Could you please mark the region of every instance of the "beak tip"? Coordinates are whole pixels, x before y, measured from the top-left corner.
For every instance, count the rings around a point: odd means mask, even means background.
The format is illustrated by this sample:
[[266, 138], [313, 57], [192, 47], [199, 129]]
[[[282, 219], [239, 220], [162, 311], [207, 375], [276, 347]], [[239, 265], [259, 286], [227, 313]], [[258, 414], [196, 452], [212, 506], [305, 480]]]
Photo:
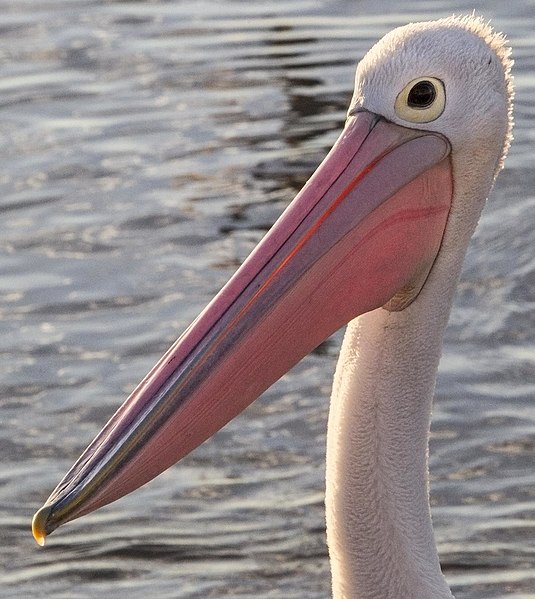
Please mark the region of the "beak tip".
[[40, 546], [44, 546], [47, 533], [47, 524], [52, 510], [51, 506], [45, 505], [35, 513], [32, 522], [32, 532], [35, 540]]

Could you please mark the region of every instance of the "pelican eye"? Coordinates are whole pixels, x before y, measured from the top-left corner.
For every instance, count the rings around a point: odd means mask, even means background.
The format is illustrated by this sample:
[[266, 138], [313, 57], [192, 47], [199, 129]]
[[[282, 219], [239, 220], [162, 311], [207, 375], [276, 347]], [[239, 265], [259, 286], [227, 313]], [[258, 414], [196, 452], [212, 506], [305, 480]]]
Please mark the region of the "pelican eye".
[[425, 123], [433, 121], [441, 115], [445, 107], [446, 98], [444, 84], [439, 79], [432, 77], [423, 77], [411, 81], [398, 95], [395, 102], [395, 110], [397, 115], [402, 119], [410, 122], [419, 123]]
[[407, 98], [407, 105], [412, 108], [420, 108], [422, 109], [430, 107], [436, 98], [437, 93], [434, 85], [431, 81], [423, 80], [415, 84], [410, 91]]

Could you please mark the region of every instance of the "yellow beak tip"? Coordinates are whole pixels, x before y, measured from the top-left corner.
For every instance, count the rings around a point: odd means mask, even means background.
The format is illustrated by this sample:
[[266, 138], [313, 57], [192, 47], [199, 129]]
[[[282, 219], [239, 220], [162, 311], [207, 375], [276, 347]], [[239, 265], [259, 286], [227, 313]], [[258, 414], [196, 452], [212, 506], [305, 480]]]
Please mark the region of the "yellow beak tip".
[[32, 522], [32, 532], [35, 540], [40, 546], [44, 546], [45, 542], [46, 534], [46, 524], [49, 516], [51, 512], [51, 508], [45, 505], [35, 513]]

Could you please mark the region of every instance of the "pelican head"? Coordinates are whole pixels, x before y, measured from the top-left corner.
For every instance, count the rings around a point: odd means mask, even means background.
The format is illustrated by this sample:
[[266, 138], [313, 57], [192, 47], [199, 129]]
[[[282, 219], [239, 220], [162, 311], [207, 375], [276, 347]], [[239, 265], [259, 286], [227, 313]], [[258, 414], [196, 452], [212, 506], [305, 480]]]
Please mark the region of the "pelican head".
[[451, 17], [428, 23], [416, 23], [397, 28], [386, 35], [366, 54], [357, 67], [355, 89], [349, 113], [362, 109], [381, 115], [388, 120], [403, 126], [442, 133], [452, 145], [452, 156], [464, 161], [476, 153], [477, 165], [482, 160], [497, 159], [493, 175], [501, 167], [511, 139], [512, 121], [512, 89], [510, 49], [505, 45], [503, 35], [496, 33], [481, 18], [467, 17], [461, 18]]

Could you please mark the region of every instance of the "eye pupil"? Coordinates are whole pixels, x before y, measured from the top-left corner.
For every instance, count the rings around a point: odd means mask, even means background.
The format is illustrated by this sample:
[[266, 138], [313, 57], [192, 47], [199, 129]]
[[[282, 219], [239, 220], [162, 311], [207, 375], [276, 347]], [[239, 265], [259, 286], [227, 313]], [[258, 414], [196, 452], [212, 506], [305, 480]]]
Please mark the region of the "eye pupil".
[[407, 103], [409, 107], [418, 109], [427, 108], [432, 105], [437, 95], [436, 89], [433, 83], [427, 80], [422, 80], [414, 85], [408, 94]]

